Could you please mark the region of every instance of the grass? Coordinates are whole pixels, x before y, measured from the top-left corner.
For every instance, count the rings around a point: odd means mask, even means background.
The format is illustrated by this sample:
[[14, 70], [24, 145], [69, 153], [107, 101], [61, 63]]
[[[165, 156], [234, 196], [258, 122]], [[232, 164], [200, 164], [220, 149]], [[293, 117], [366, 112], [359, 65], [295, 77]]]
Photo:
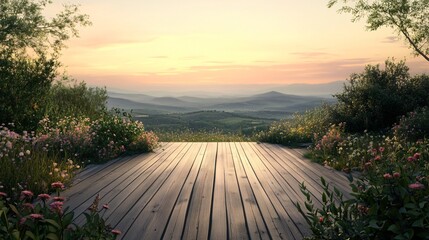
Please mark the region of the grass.
[[219, 131], [195, 131], [188, 129], [187, 130], [175, 131], [157, 131], [157, 135], [160, 142], [245, 142], [256, 141], [256, 136], [248, 136], [241, 134], [235, 133], [231, 133]]

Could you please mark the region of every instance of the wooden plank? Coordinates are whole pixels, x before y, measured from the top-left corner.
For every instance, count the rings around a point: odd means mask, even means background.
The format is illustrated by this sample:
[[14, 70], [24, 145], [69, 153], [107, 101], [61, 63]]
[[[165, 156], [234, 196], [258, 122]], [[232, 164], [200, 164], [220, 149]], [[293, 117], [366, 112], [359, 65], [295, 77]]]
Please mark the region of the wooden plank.
[[172, 212], [177, 199], [188, 175], [194, 164], [198, 153], [202, 145], [201, 143], [194, 143], [189, 151], [183, 156], [178, 165], [148, 203], [141, 211], [131, 226], [121, 237], [125, 239], [136, 239], [140, 238], [147, 239], [160, 239]]
[[196, 160], [196, 164], [194, 164], [183, 188], [182, 189], [168, 223], [167, 228], [162, 238], [165, 239], [180, 239], [182, 235], [186, 219], [186, 214], [188, 209], [193, 188], [200, 170], [202, 161], [205, 154], [207, 150], [207, 143], [204, 143], [197, 156]]
[[219, 148], [218, 161], [223, 161], [226, 166], [225, 170], [226, 194], [226, 202], [228, 221], [228, 235], [230, 239], [248, 239], [249, 237], [247, 231], [246, 220], [244, 216], [244, 211], [240, 191], [238, 187], [237, 178], [236, 174], [230, 146], [227, 147], [225, 143], [221, 143]]
[[[274, 154], [288, 166], [296, 171], [302, 180], [299, 182], [306, 182], [306, 186], [312, 191], [310, 188], [314, 187], [319, 194], [316, 194], [316, 192], [312, 192], [315, 197], [319, 198], [322, 191], [322, 186], [320, 180], [320, 176], [322, 176], [333, 186], [337, 187], [340, 191], [344, 192], [345, 196], [349, 196], [350, 189], [348, 186], [343, 184], [348, 180], [343, 176], [339, 177], [338, 175], [334, 174], [334, 170], [330, 170], [319, 165], [304, 161], [295, 155], [291, 153], [284, 147], [277, 145], [266, 144], [262, 144], [263, 147], [270, 150], [272, 152], [269, 154]], [[321, 168], [314, 169], [319, 166]], [[334, 177], [330, 176], [334, 175]], [[290, 159], [292, 160], [285, 160]]]
[[210, 217], [212, 201], [214, 177], [214, 171], [217, 149], [217, 143], [208, 143], [206, 154], [204, 157], [202, 165], [193, 189], [191, 200], [186, 219], [186, 222], [182, 239], [209, 239]]
[[[236, 179], [238, 183], [242, 201], [241, 202], [243, 205], [249, 236], [252, 239], [279, 239], [279, 235], [273, 221], [270, 220], [266, 221], [265, 216], [270, 216], [269, 212], [268, 207], [258, 202], [256, 198], [248, 177], [244, 169], [239, 155], [236, 147], [233, 143], [229, 143], [231, 154], [231, 160], [227, 161], [227, 172], [235, 171]], [[230, 174], [226, 175], [230, 177]]]
[[[258, 178], [254, 170], [250, 164], [248, 158], [241, 147], [240, 148], [239, 143], [234, 143], [237, 148], [238, 153], [240, 157], [244, 170], [245, 170], [250, 182], [256, 198], [258, 201], [260, 207], [265, 206], [266, 207], [265, 212], [262, 210], [266, 223], [272, 222], [276, 230], [273, 232], [269, 231], [274, 238], [285, 239], [301, 239], [296, 237], [300, 235], [298, 230], [294, 226], [293, 222], [284, 210], [278, 200], [269, 189], [265, 189], [262, 184], [263, 180]], [[251, 159], [254, 161], [258, 161], [258, 159]]]
[[305, 235], [309, 235], [308, 227], [305, 220], [296, 208], [295, 204], [296, 200], [301, 198], [288, 185], [273, 167], [266, 163], [265, 157], [255, 150], [254, 145], [252, 146], [248, 143], [242, 143], [240, 144], [259, 180], [273, 203], [282, 205], [285, 213], [293, 224], [288, 224], [288, 225], [296, 239], [301, 239]]
[[132, 224], [139, 213], [158, 190], [159, 188], [174, 169], [182, 158], [190, 148], [191, 144], [186, 143], [176, 151], [169, 157], [161, 160], [161, 165], [153, 170], [147, 175], [145, 174], [141, 176], [128, 186], [119, 194], [108, 203], [112, 206], [113, 211], [108, 211], [106, 215], [107, 223], [110, 223], [113, 227], [118, 228], [124, 231]]
[[228, 239], [228, 221], [226, 212], [227, 212], [226, 198], [225, 175], [226, 148], [225, 143], [218, 143], [218, 148], [216, 161], [215, 168], [215, 182], [214, 189], [213, 202], [211, 222], [211, 228], [210, 239]]
[[175, 144], [167, 148], [163, 151], [149, 159], [147, 159], [138, 163], [134, 166], [129, 169], [124, 169], [123, 168], [124, 172], [110, 176], [112, 180], [105, 179], [102, 186], [100, 188], [86, 189], [86, 194], [83, 194], [72, 197], [73, 201], [66, 202], [70, 209], [75, 211], [75, 223], [83, 223], [84, 218], [82, 214], [90, 205], [97, 194], [100, 194], [100, 201], [104, 203], [108, 203], [114, 198], [141, 175], [147, 175], [146, 173], [152, 169], [154, 169], [162, 163], [159, 159], [167, 158], [181, 145]]

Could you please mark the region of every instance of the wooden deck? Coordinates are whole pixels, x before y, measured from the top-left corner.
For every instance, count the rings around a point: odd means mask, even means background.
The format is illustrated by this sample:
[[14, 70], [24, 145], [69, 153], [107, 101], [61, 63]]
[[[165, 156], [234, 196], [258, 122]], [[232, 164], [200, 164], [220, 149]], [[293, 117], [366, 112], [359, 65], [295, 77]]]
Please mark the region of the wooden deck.
[[328, 182], [345, 192], [349, 190], [347, 178], [340, 173], [303, 159], [301, 150], [287, 148], [276, 145], [251, 143], [165, 143], [153, 153], [119, 159], [103, 165], [99, 165], [89, 168], [78, 175], [73, 186], [65, 192], [70, 208], [76, 212], [76, 222], [81, 223], [85, 220], [81, 213], [89, 207], [96, 195], [100, 194], [101, 200], [100, 204], [108, 203], [111, 208], [104, 213], [105, 220], [113, 227], [122, 230], [121, 239], [301, 239], [310, 233], [307, 224], [296, 208], [293, 203], [298, 201], [303, 203], [303, 196], [300, 191], [299, 184], [304, 181], [308, 188], [316, 197], [321, 195], [320, 176], [324, 176]]

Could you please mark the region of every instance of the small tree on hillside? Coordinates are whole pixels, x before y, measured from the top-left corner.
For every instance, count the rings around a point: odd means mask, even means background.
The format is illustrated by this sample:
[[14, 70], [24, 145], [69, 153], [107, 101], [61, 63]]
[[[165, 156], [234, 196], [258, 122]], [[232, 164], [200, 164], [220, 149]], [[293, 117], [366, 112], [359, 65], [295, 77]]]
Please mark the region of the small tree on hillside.
[[34, 129], [44, 112], [44, 101], [52, 83], [57, 75], [57, 70], [60, 65], [59, 58], [61, 50], [65, 45], [65, 41], [72, 37], [78, 36], [77, 27], [81, 25], [88, 25], [89, 23], [87, 15], [80, 14], [76, 5], [66, 5], [63, 10], [50, 20], [44, 16], [42, 11], [53, 1], [49, 0], [1, 0], [0, 5], [0, 123], [14, 123], [17, 130]]
[[[353, 14], [352, 22], [365, 18], [367, 23], [367, 28], [372, 31], [384, 27], [392, 28], [398, 35], [403, 36], [415, 55], [420, 55], [429, 62], [429, 0], [376, 0], [372, 1], [362, 0], [342, 0], [343, 5], [339, 11]], [[340, 1], [337, 0], [330, 0], [327, 7], [331, 7], [335, 5]]]

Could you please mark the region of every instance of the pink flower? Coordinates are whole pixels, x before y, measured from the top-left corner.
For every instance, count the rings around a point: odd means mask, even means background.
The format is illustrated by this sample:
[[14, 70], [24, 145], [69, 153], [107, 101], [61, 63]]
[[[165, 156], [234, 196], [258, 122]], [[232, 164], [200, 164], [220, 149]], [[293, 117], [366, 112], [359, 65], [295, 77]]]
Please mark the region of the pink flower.
[[420, 190], [425, 188], [426, 187], [422, 184], [418, 182], [411, 184], [409, 184], [409, 188], [415, 190]]
[[325, 218], [321, 217], [319, 219], [319, 223], [323, 223], [324, 219]]
[[35, 220], [41, 220], [45, 217], [42, 216], [44, 215], [38, 214], [34, 213], [36, 214], [30, 214], [30, 218], [34, 219]]
[[109, 210], [109, 205], [108, 204], [104, 204], [102, 207], [107, 210], [108, 208]]
[[6, 142], [6, 147], [10, 149], [12, 149], [13, 146], [11, 142], [9, 141]]
[[414, 162], [416, 159], [412, 156], [410, 156], [407, 158], [408, 162]]
[[394, 174], [393, 172], [393, 177], [395, 178], [399, 178], [400, 177], [400, 173], [399, 172], [395, 172]]
[[22, 206], [30, 210], [33, 210], [34, 209], [34, 205], [30, 203], [26, 203], [22, 204]]
[[413, 157], [417, 160], [420, 159], [421, 155], [420, 153], [415, 153]]
[[50, 204], [51, 210], [55, 211], [56, 212], [60, 213], [62, 212], [63, 202], [57, 201], [54, 202]]
[[52, 182], [51, 187], [58, 189], [64, 189], [64, 184], [58, 181], [53, 183]]
[[30, 191], [29, 190], [25, 190], [21, 192], [21, 199], [29, 198], [33, 197], [34, 194]]
[[121, 233], [121, 231], [117, 229], [114, 229], [110, 232], [115, 235], [120, 235]]
[[383, 175], [384, 179], [392, 179], [392, 175], [388, 173], [386, 173]]
[[19, 224], [21, 225], [25, 223], [27, 219], [28, 218], [24, 217], [20, 219]]
[[44, 201], [45, 201], [50, 199], [50, 195], [48, 194], [40, 194], [39, 193], [38, 198]]
[[379, 147], [379, 151], [382, 152], [386, 151], [385, 150], [385, 148], [383, 147]]
[[54, 201], [64, 202], [65, 200], [65, 198], [63, 197], [54, 197]]
[[0, 192], [0, 197], [4, 198], [7, 197], [7, 194], [3, 192]]
[[376, 161], [377, 161], [381, 160], [381, 156], [377, 155], [374, 159]]

